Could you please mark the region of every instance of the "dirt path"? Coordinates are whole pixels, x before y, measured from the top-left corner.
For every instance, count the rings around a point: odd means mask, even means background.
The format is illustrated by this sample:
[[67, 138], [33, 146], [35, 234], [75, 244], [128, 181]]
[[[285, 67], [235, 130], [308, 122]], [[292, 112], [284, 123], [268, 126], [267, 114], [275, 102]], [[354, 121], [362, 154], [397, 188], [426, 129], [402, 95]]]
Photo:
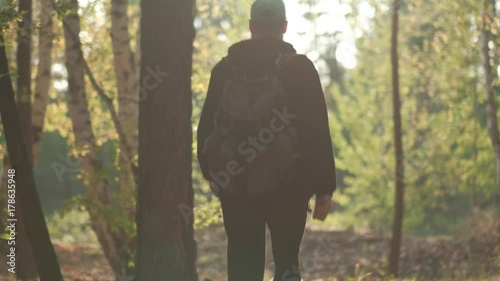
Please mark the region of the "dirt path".
[[[452, 240], [448, 238], [413, 238], [405, 239], [402, 251], [401, 271], [405, 277], [416, 277], [420, 280], [462, 280], [468, 278], [500, 279], [500, 228], [496, 226], [495, 230], [484, 235], [456, 240]], [[386, 258], [389, 247], [389, 238], [372, 233], [356, 233], [349, 231], [340, 231], [320, 229], [306, 229], [301, 249], [301, 271], [305, 280], [309, 281], [344, 280], [347, 276], [364, 277], [358, 280], [381, 280], [387, 266]], [[198, 260], [201, 277], [216, 281], [225, 280], [225, 242], [223, 228], [215, 228], [198, 236], [198, 242], [200, 255]], [[272, 278], [273, 266], [270, 241], [268, 236], [267, 251], [267, 277]]]
[[[500, 224], [484, 233], [463, 239], [435, 238], [407, 238], [404, 242], [401, 269], [405, 277], [418, 277], [418, 280], [464, 280], [470, 278], [477, 280], [500, 280]], [[354, 276], [359, 280], [381, 280], [384, 273], [389, 242], [388, 237], [372, 233], [355, 233], [351, 231], [340, 231], [308, 228], [304, 236], [301, 252], [303, 278], [308, 281], [344, 280], [348, 276]], [[55, 242], [55, 247], [62, 266], [65, 281], [104, 281], [113, 280], [112, 273], [98, 245], [66, 245]], [[198, 263], [200, 280], [224, 281], [226, 266], [225, 254], [226, 250], [225, 234], [221, 226], [215, 226], [196, 232], [199, 250]], [[274, 266], [272, 260], [270, 241], [268, 239], [266, 270], [266, 278], [270, 278]], [[6, 272], [3, 260], [0, 267], [2, 273]], [[4, 275], [0, 275], [0, 280], [10, 280]]]

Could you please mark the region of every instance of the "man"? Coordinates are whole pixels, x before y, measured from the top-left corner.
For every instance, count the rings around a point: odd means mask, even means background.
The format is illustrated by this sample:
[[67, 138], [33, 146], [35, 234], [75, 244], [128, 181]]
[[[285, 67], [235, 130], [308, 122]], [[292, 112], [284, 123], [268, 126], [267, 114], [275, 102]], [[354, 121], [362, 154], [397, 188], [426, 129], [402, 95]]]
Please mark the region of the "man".
[[[299, 269], [298, 254], [305, 227], [309, 200], [315, 194], [314, 219], [324, 220], [332, 207], [332, 194], [336, 188], [335, 166], [329, 129], [327, 111], [323, 93], [318, 74], [312, 62], [304, 55], [292, 55], [296, 53], [292, 45], [283, 41], [283, 35], [286, 31], [287, 25], [285, 6], [282, 0], [257, 0], [252, 4], [249, 26], [253, 38], [234, 44], [228, 51], [228, 56], [217, 64], [212, 71], [209, 87], [198, 129], [198, 157], [203, 175], [209, 182], [212, 189], [220, 198], [225, 229], [228, 237], [228, 281], [263, 281], [265, 263], [265, 227], [268, 226], [271, 235], [275, 270], [274, 281], [289, 280], [301, 280]], [[289, 122], [282, 116], [289, 117], [290, 122], [296, 129], [298, 137], [298, 150], [300, 157], [293, 163], [291, 175], [292, 179], [268, 191], [252, 196], [247, 196], [229, 191], [221, 182], [220, 174], [211, 171], [205, 145], [218, 124], [214, 124], [221, 106], [221, 100], [233, 71], [244, 77], [261, 73], [272, 73], [279, 58], [283, 56], [287, 57], [278, 75], [287, 97], [286, 107], [281, 111], [272, 111], [285, 123]], [[244, 171], [235, 166], [229, 168], [239, 172]], [[226, 182], [233, 179], [228, 178], [230, 171], [225, 173]], [[240, 181], [234, 180], [235, 185], [245, 185]]]

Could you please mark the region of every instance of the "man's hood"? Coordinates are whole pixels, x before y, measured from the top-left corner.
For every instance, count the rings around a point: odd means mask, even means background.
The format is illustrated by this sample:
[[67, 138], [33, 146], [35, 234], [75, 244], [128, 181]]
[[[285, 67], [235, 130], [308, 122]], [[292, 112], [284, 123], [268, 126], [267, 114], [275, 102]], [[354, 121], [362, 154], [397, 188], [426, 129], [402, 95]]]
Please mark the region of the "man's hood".
[[265, 38], [261, 39], [252, 39], [239, 42], [231, 46], [228, 51], [228, 58], [232, 65], [240, 69], [247, 69], [251, 70], [255, 69], [259, 69], [275, 62], [275, 60], [280, 53], [296, 53], [296, 51], [292, 45], [279, 39]]

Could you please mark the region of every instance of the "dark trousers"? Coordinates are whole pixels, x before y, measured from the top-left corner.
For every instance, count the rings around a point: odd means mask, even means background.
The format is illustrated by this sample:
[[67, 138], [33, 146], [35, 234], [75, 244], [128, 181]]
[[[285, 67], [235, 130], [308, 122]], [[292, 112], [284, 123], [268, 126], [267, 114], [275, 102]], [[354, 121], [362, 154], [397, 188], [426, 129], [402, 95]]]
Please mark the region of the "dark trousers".
[[265, 231], [266, 223], [270, 231], [275, 268], [274, 281], [300, 281], [299, 262], [298, 254], [305, 227], [308, 204], [308, 198], [291, 194], [272, 192], [274, 193], [252, 198], [242, 197], [226, 194], [221, 194], [221, 203], [225, 228], [228, 239], [228, 281], [262, 281], [264, 277], [265, 261]]

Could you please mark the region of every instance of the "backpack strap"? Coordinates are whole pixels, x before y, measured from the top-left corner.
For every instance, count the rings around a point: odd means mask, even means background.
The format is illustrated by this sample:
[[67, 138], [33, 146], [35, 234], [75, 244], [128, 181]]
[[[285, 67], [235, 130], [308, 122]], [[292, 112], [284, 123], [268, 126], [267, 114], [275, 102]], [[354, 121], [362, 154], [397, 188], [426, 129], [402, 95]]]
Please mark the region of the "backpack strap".
[[225, 66], [226, 74], [225, 72], [226, 79], [232, 76], [236, 75], [236, 69], [232, 62], [231, 61], [229, 57], [230, 56], [225, 56], [220, 60], [225, 62]]
[[278, 71], [282, 69], [293, 59], [298, 56], [300, 56], [296, 53], [280, 53], [277, 57], [275, 62]]

